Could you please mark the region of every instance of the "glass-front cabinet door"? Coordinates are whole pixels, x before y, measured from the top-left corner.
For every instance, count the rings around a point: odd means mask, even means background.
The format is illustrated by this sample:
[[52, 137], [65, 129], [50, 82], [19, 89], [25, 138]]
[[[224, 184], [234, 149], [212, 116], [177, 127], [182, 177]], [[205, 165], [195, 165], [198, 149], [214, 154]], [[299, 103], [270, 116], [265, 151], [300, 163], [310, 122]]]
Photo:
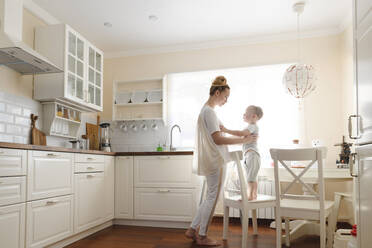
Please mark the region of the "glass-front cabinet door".
[[85, 52], [85, 40], [72, 30], [67, 28], [67, 51], [66, 55], [67, 65], [67, 70], [65, 70], [67, 81], [67, 87], [66, 91], [68, 97], [78, 101], [85, 102], [84, 96], [84, 92], [85, 64], [86, 57]]
[[102, 100], [103, 76], [103, 59], [102, 52], [96, 48], [90, 45], [88, 47], [88, 103], [95, 105], [101, 109], [102, 109]]

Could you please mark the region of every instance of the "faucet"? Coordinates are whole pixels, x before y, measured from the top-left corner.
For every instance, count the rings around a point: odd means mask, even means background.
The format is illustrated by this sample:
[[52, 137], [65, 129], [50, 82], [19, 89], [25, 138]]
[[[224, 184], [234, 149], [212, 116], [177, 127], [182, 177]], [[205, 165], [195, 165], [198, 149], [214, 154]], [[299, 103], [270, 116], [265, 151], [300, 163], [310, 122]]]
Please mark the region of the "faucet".
[[173, 147], [172, 146], [172, 136], [173, 130], [176, 126], [178, 128], [180, 133], [181, 133], [181, 130], [179, 126], [177, 125], [173, 125], [170, 132], [170, 151], [172, 151], [177, 150]]

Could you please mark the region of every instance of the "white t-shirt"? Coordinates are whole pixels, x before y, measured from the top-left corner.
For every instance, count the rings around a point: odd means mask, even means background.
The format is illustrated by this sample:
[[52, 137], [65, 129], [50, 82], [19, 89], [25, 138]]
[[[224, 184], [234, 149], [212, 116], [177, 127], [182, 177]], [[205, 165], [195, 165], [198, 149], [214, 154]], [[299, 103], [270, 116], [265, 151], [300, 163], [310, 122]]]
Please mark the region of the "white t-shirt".
[[[206, 104], [201, 110], [200, 115], [203, 119], [206, 127], [210, 135], [211, 135], [215, 132], [220, 131], [220, 126], [222, 123], [218, 118], [213, 108]], [[225, 161], [228, 161], [228, 149], [226, 145], [217, 145], [218, 148], [221, 154], [225, 159]]]
[[[254, 143], [247, 143], [243, 144], [242, 150], [244, 155], [247, 151], [248, 150], [253, 150], [257, 152], [258, 154], [257, 142], [252, 142]], [[255, 124], [249, 124], [247, 128], [246, 128], [243, 130], [247, 130], [252, 134], [258, 135], [259, 131], [259, 129], [257, 125]]]

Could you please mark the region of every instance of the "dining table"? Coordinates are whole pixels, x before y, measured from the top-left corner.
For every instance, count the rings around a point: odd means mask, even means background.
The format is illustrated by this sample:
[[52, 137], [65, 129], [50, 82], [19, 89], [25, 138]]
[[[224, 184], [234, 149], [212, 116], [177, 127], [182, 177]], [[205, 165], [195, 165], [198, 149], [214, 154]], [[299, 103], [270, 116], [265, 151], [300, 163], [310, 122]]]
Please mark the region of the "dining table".
[[[305, 235], [320, 235], [320, 228], [318, 223], [313, 221], [301, 220], [292, 220], [290, 223], [290, 241], [297, 239]], [[327, 168], [323, 168], [323, 177], [326, 185], [331, 182], [349, 182], [353, 180], [353, 178], [350, 174], [350, 169], [329, 168], [325, 167]], [[315, 190], [317, 186], [318, 182], [318, 177], [317, 168], [311, 168], [301, 177], [304, 182], [310, 186]], [[279, 168], [279, 179], [281, 183], [289, 183], [293, 181], [293, 176], [284, 168]], [[268, 180], [274, 181], [274, 168], [264, 168], [260, 173], [260, 177], [267, 177]], [[291, 168], [296, 175], [300, 174], [303, 168]], [[309, 190], [305, 187], [301, 187], [304, 195], [309, 194]], [[275, 228], [275, 221], [273, 221], [269, 227]], [[285, 228], [283, 222], [283, 230]], [[327, 185], [325, 189], [327, 192]], [[285, 237], [283, 234], [283, 241]]]

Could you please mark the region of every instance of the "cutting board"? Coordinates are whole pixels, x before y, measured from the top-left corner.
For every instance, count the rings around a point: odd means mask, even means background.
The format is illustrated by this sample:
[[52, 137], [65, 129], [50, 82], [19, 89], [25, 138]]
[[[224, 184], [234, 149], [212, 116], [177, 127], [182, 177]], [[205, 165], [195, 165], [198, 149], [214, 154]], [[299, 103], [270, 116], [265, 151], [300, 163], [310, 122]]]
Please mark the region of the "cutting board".
[[99, 150], [99, 140], [98, 133], [99, 129], [98, 125], [95, 125], [90, 123], [86, 123], [86, 135], [88, 140], [89, 138], [89, 149], [92, 150]]
[[31, 144], [36, 145], [46, 145], [46, 135], [42, 132], [36, 128], [36, 121], [38, 118], [38, 116], [36, 116], [33, 114], [31, 114]]

